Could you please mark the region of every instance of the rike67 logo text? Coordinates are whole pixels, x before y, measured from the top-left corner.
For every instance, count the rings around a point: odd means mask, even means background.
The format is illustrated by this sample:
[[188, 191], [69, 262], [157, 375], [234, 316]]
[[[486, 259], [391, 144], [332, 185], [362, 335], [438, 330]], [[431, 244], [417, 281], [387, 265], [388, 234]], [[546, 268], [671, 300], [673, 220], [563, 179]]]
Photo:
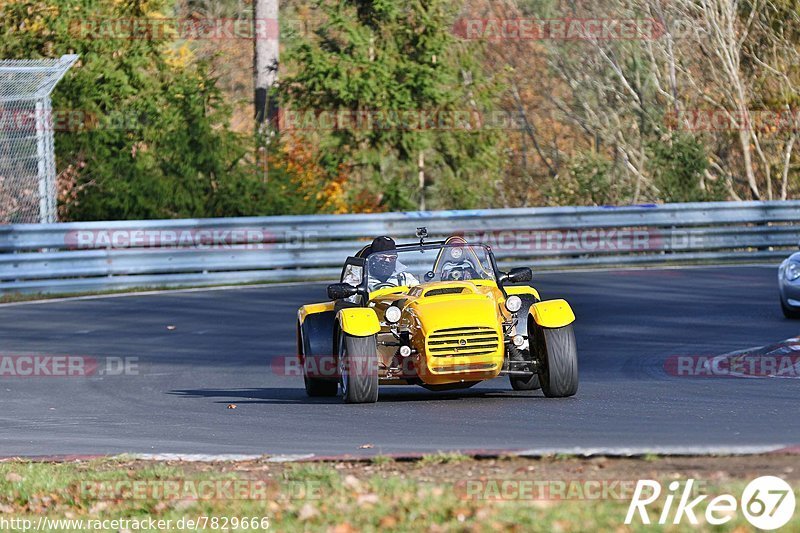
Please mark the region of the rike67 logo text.
[[[707, 501], [704, 514], [705, 522], [711, 526], [727, 524], [740, 511], [751, 525], [762, 530], [774, 530], [784, 526], [790, 521], [794, 513], [796, 501], [792, 487], [782, 479], [772, 476], [762, 476], [750, 482], [744, 490], [740, 500], [729, 494], [721, 494]], [[624, 523], [629, 525], [638, 520], [643, 524], [652, 524], [648, 506], [656, 502], [661, 511], [654, 523], [661, 525], [672, 524], [681, 524], [685, 520], [694, 525], [698, 525], [699, 506], [708, 499], [709, 495], [701, 495], [693, 498], [694, 480], [689, 478], [683, 486], [679, 481], [670, 481], [666, 493], [659, 482], [652, 480], [638, 480]]]

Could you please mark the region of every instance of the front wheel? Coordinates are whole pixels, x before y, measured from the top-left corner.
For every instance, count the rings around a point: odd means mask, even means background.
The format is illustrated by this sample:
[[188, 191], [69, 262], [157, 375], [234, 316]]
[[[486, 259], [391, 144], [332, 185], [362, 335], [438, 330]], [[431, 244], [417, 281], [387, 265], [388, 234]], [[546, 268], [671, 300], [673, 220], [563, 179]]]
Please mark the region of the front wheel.
[[578, 386], [578, 374], [577, 349], [572, 325], [559, 328], [546, 328], [536, 327], [534, 334], [536, 349], [540, 363], [539, 368], [539, 379], [545, 397], [559, 398], [572, 396], [576, 394]]
[[341, 332], [339, 342], [339, 367], [341, 378], [340, 382], [343, 400], [347, 403], [375, 403], [378, 399], [379, 380], [376, 336], [360, 337], [352, 336]]

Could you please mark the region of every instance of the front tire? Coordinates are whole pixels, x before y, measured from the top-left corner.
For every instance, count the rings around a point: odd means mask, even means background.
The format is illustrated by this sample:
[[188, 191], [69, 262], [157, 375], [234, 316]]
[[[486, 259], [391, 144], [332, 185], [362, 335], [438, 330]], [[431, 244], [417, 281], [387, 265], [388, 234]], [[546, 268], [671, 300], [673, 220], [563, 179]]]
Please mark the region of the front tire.
[[556, 398], [569, 397], [576, 394], [578, 387], [578, 374], [577, 349], [572, 325], [559, 328], [542, 328], [537, 326], [533, 336], [540, 363], [539, 368], [539, 379], [543, 392], [546, 397]]
[[341, 376], [340, 381], [343, 400], [347, 403], [375, 403], [378, 399], [379, 380], [376, 336], [360, 337], [352, 336], [341, 332], [339, 343], [339, 368]]

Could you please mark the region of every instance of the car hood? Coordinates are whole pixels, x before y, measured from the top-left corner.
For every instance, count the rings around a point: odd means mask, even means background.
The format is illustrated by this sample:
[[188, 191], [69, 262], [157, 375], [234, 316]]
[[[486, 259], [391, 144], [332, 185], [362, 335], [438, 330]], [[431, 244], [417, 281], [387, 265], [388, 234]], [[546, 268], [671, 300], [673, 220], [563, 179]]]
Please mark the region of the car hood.
[[[404, 311], [426, 335], [434, 331], [445, 329], [467, 327], [486, 327], [497, 330], [502, 318], [499, 314], [496, 300], [490, 292], [477, 291], [473, 284], [463, 283], [439, 283], [429, 284], [409, 294], [405, 302]], [[463, 292], [454, 292], [461, 288]]]

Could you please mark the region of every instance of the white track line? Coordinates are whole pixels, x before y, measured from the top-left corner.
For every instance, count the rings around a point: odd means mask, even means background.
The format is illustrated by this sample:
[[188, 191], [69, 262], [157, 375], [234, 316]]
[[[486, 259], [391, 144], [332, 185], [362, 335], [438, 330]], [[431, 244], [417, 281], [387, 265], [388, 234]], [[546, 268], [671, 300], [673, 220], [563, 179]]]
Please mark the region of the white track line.
[[272, 455], [274, 456], [258, 455], [236, 454], [126, 454], [122, 457], [139, 460], [168, 461], [199, 462], [217, 462], [242, 461], [263, 460], [267, 462], [290, 462], [311, 459], [315, 454]]
[[[88, 295], [54, 298], [45, 298], [37, 300], [32, 300], [16, 302], [0, 303], [0, 308], [27, 305], [33, 305], [88, 300], [106, 299], [127, 297], [169, 295], [179, 293], [210, 292], [217, 291], [289, 286], [304, 285], [316, 283], [326, 283], [326, 281], [300, 281], [298, 282], [282, 282], [255, 284], [229, 285], [209, 287], [197, 287], [155, 290], [122, 292], [109, 294]], [[333, 281], [327, 281], [328, 284]]]
[[779, 357], [783, 356], [792, 357], [796, 357], [798, 351], [794, 350], [792, 355], [782, 354], [776, 355], [757, 353], [753, 353], [769, 346], [778, 346], [783, 347], [790, 343], [800, 340], [796, 336], [779, 342], [767, 345], [749, 348], [715, 356], [710, 361], [706, 361], [705, 368], [709, 370], [711, 376], [729, 376], [738, 378], [755, 379], [800, 379], [800, 366], [800, 362], [793, 364], [790, 368], [794, 369], [794, 375], [776, 374], [778, 373], [768, 375], [748, 374], [744, 372], [736, 372], [731, 370], [726, 374], [721, 374], [713, 369], [720, 369], [720, 364], [725, 361], [740, 356], [744, 358], [750, 357], [757, 358]]
[[[665, 456], [744, 456], [774, 453], [795, 448], [793, 446], [781, 444], [773, 445], [740, 445], [675, 446], [631, 447], [557, 447], [537, 448], [526, 450], [490, 450], [482, 451], [476, 455], [495, 455], [526, 457], [544, 457], [558, 455], [569, 455], [579, 457], [633, 457], [650, 455]], [[121, 458], [139, 460], [197, 462], [215, 462], [260, 460], [277, 463], [313, 460], [319, 458], [329, 461], [343, 460], [347, 461], [369, 459], [371, 455], [328, 455], [306, 454], [273, 455], [201, 454], [124, 454]], [[405, 454], [395, 453], [385, 454], [391, 457], [422, 456], [419, 452]]]
[[700, 456], [721, 455], [725, 456], [748, 455], [757, 455], [781, 451], [793, 447], [790, 445], [780, 444], [774, 445], [709, 445], [675, 446], [629, 447], [580, 447], [538, 448], [516, 452], [512, 455], [527, 457], [535, 457], [564, 454], [587, 457], [594, 456], [625, 457], [651, 455], [676, 456]]

